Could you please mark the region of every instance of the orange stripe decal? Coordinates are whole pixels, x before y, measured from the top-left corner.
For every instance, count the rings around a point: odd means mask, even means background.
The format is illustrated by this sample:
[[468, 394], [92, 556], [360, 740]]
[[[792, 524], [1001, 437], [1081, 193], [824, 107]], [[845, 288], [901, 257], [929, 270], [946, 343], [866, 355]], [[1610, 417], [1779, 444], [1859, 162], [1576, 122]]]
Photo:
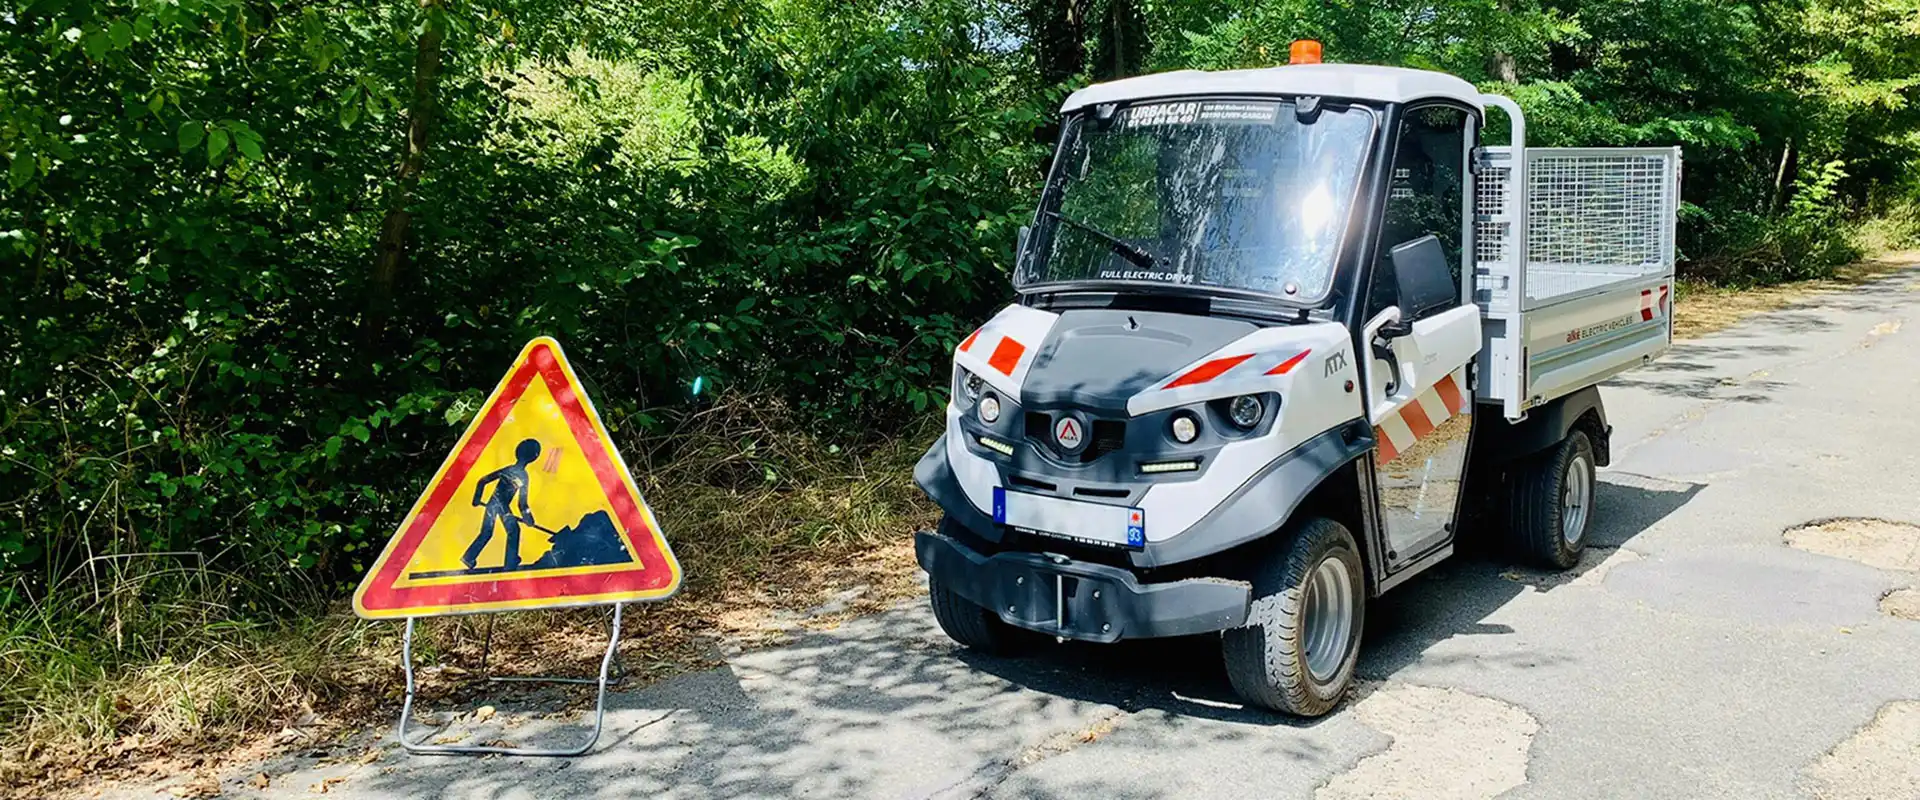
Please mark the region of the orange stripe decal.
[[1377, 444], [1376, 463], [1383, 465], [1392, 461], [1399, 454], [1390, 439], [1380, 427], [1376, 426], [1374, 430]]
[[1408, 426], [1416, 442], [1434, 431], [1435, 425], [1429, 418], [1424, 408], [1416, 399], [1405, 406], [1400, 415], [1402, 419]]
[[1253, 353], [1210, 360], [1203, 363], [1165, 385], [1162, 389], [1171, 389], [1179, 387], [1204, 383], [1213, 379], [1253, 357]]
[[978, 328], [964, 340], [958, 348], [960, 352], [968, 352], [980, 334], [980, 330]]
[[1304, 360], [1311, 351], [1309, 350], [1297, 354], [1281, 363], [1264, 374], [1269, 375], [1284, 375]]
[[995, 349], [988, 362], [990, 367], [1010, 377], [1012, 372], [1018, 364], [1023, 355], [1026, 348], [1020, 343], [1009, 337], [1003, 337]]
[[1452, 374], [1448, 374], [1439, 381], [1435, 388], [1450, 414], [1459, 414], [1465, 406], [1464, 398]]

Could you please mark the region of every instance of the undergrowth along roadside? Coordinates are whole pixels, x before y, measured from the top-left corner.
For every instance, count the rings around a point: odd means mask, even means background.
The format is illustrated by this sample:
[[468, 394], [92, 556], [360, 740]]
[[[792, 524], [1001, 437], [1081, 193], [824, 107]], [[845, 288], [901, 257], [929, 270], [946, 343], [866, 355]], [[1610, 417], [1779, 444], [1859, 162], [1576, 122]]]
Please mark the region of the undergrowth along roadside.
[[[282, 728], [363, 721], [387, 712], [400, 690], [398, 624], [364, 623], [318, 589], [260, 615], [241, 612], [228, 600], [249, 590], [250, 576], [206, 568], [190, 557], [159, 553], [92, 561], [43, 600], [23, 606], [0, 630], [0, 790], [66, 784], [158, 754], [211, 753]], [[838, 602], [840, 616], [881, 608], [913, 590], [910, 531], [932, 523], [935, 512], [911, 481], [912, 465], [938, 430], [932, 423], [859, 445], [842, 446], [802, 431], [781, 404], [753, 397], [691, 413], [663, 436], [622, 448], [687, 575], [682, 593], [668, 602], [629, 608], [621, 652], [623, 665], [642, 682], [712, 663], [715, 639], [751, 642], [782, 634], [772, 619], [812, 608], [857, 586], [859, 595]], [[491, 667], [499, 673], [591, 672], [605, 631], [605, 609], [496, 616]], [[416, 639], [416, 662], [474, 666], [487, 617], [460, 617], [427, 621]], [[444, 699], [460, 682], [445, 680], [423, 686], [429, 697]]]

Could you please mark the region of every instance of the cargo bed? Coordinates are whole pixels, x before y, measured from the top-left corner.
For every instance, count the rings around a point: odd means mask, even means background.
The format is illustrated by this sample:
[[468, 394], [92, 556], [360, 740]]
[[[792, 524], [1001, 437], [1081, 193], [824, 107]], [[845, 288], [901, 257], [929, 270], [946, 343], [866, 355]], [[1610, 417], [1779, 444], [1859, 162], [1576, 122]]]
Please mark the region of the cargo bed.
[[[1474, 236], [1476, 301], [1482, 309], [1485, 344], [1480, 355], [1479, 401], [1498, 406], [1509, 420], [1523, 419], [1529, 409], [1604, 380], [1657, 356], [1671, 345], [1675, 226], [1681, 165], [1679, 148], [1521, 148], [1525, 160], [1516, 161], [1512, 147], [1487, 147], [1478, 166]], [[1517, 124], [1513, 141], [1524, 142], [1524, 132]]]

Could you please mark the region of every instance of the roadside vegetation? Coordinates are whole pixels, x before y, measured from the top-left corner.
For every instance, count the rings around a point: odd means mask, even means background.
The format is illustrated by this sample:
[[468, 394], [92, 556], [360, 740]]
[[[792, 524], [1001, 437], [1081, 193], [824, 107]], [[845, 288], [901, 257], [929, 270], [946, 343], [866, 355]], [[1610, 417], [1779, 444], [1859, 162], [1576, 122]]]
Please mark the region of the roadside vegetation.
[[[155, 750], [221, 747], [309, 716], [348, 717], [388, 702], [394, 679], [394, 631], [350, 620], [342, 602], [515, 351], [534, 334], [564, 342], [688, 569], [687, 594], [636, 616], [632, 652], [662, 673], [712, 656], [704, 637], [752, 631], [865, 583], [858, 606], [910, 590], [906, 532], [932, 519], [908, 475], [944, 401], [950, 349], [1007, 297], [1010, 250], [1042, 177], [1058, 102], [1077, 85], [1156, 70], [1273, 66], [1297, 37], [1322, 39], [1329, 60], [1439, 68], [1521, 101], [1538, 145], [1682, 145], [1686, 162], [1680, 241], [1688, 302], [1713, 302], [1731, 290], [1826, 278], [1864, 254], [1913, 246], [1920, 232], [1920, 10], [1917, 0], [1462, 0], [1349, 4], [1304, 0], [725, 0], [574, 3], [334, 0], [0, 0], [0, 381], [0, 785], [111, 765]], [[434, 641], [469, 655], [472, 620], [436, 625]]]

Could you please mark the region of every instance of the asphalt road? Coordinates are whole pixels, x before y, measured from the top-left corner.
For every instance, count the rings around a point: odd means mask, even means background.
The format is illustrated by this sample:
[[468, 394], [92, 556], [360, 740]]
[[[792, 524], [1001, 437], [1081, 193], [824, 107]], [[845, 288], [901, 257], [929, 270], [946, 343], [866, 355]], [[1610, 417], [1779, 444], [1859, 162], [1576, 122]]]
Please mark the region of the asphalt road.
[[[1357, 695], [1329, 717], [1303, 722], [1241, 708], [1226, 683], [1215, 643], [1204, 639], [1062, 647], [1017, 661], [971, 656], [950, 645], [920, 602], [777, 648], [735, 656], [726, 667], [614, 696], [601, 748], [577, 760], [409, 758], [392, 747], [365, 764], [299, 755], [231, 775], [227, 796], [391, 798], [756, 797], [1375, 797], [1920, 798], [1920, 624], [1881, 611], [1883, 593], [1920, 584], [1920, 575], [1788, 546], [1782, 531], [1831, 516], [1920, 521], [1920, 415], [1913, 411], [1920, 381], [1920, 272], [1908, 272], [1750, 320], [1725, 332], [1682, 343], [1656, 364], [1609, 384], [1604, 391], [1615, 430], [1613, 466], [1601, 474], [1591, 556], [1574, 574], [1549, 575], [1461, 557], [1379, 600], [1370, 611]], [[503, 729], [500, 718], [455, 721], [448, 736], [558, 745], [575, 720], [541, 720]], [[1920, 538], [1880, 546], [1910, 548], [1909, 565], [1920, 565]], [[258, 769], [272, 778], [265, 791], [244, 783]]]

